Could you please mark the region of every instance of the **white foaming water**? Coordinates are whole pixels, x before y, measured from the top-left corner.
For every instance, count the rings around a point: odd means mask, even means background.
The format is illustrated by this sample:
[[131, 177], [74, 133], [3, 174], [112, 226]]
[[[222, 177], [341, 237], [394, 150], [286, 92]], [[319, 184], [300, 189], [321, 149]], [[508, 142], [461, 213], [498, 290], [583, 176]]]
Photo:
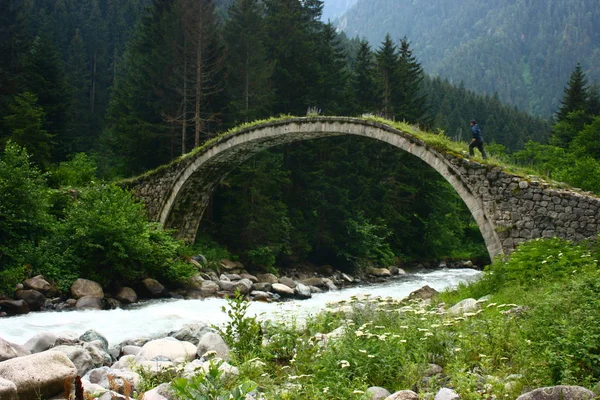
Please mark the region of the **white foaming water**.
[[[226, 304], [225, 300], [212, 298], [203, 300], [167, 300], [146, 302], [127, 309], [32, 313], [21, 316], [0, 319], [0, 337], [13, 343], [22, 344], [39, 332], [55, 332], [72, 331], [79, 335], [90, 329], [94, 329], [106, 337], [110, 344], [117, 344], [126, 339], [152, 336], [156, 334], [178, 330], [184, 325], [195, 322], [203, 322], [209, 324], [224, 324], [228, 318], [220, 309]], [[361, 286], [314, 295], [309, 300], [296, 300], [279, 303], [270, 303], [252, 302], [249, 308], [249, 314], [268, 319], [288, 318], [293, 315], [301, 319], [326, 307], [328, 303], [366, 294], [373, 296], [390, 297], [400, 299], [426, 284], [439, 291], [455, 286], [460, 283], [476, 279], [482, 273], [471, 269], [441, 269], [437, 270], [412, 273], [379, 285]]]

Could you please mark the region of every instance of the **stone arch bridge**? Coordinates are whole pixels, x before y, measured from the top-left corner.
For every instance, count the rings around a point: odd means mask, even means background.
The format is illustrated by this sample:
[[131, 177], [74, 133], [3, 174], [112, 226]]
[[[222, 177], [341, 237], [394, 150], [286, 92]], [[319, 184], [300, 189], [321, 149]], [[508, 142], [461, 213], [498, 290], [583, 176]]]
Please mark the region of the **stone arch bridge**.
[[575, 240], [579, 240], [596, 235], [600, 229], [600, 198], [587, 193], [555, 188], [541, 181], [508, 173], [499, 167], [476, 162], [454, 153], [432, 147], [412, 135], [382, 123], [343, 117], [318, 117], [314, 118], [293, 118], [264, 123], [238, 130], [214, 140], [173, 162], [141, 176], [124, 181], [122, 185], [132, 191], [136, 197], [144, 202], [151, 220], [159, 222], [166, 228], [175, 229], [179, 237], [189, 241], [193, 241], [211, 193], [223, 178], [244, 161], [261, 151], [277, 145], [316, 138], [346, 135], [364, 136], [387, 143], [420, 158], [443, 176], [453, 187], [466, 204], [478, 226], [491, 257], [510, 252], [520, 243], [530, 239], [555, 236]]

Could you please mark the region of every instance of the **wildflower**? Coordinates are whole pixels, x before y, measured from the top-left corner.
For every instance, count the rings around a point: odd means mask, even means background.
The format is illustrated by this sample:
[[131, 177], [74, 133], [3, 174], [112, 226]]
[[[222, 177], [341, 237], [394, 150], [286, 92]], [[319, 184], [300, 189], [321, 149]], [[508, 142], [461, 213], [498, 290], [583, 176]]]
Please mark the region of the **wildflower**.
[[425, 332], [424, 336], [427, 337], [435, 335], [431, 332]]
[[325, 387], [324, 389], [323, 387], [323, 393], [328, 393], [329, 389], [329, 387]]
[[355, 334], [357, 337], [361, 337], [365, 335], [363, 331], [359, 330], [357, 330], [356, 332], [355, 330]]
[[363, 353], [367, 353], [367, 350], [363, 349], [360, 349], [359, 352]]
[[349, 361], [345, 360], [341, 360], [340, 359], [339, 364], [341, 368], [345, 368], [350, 367], [350, 365]]
[[399, 343], [407, 343], [407, 340], [403, 339], [399, 341], [401, 342]]
[[454, 351], [457, 352], [459, 352], [463, 349], [456, 347], [458, 348], [454, 348]]
[[383, 326], [376, 326], [373, 328], [378, 329], [385, 329], [385, 327]]
[[486, 308], [492, 307], [497, 305], [497, 303], [492, 303], [488, 304]]
[[436, 329], [434, 328], [437, 328], [441, 326], [438, 324], [433, 324], [429, 327]]
[[425, 328], [418, 328], [418, 331], [421, 332], [426, 332], [430, 330], [426, 328]]
[[398, 328], [403, 329], [409, 329], [409, 327], [407, 326], [401, 326]]
[[355, 390], [351, 393], [356, 394], [364, 394], [364, 391], [359, 390]]
[[468, 317], [475, 316], [476, 314], [477, 313], [473, 313], [467, 312], [468, 313], [463, 313], [463, 316]]
[[370, 355], [370, 354], [366, 356], [369, 358], [373, 358], [376, 356], [374, 355]]

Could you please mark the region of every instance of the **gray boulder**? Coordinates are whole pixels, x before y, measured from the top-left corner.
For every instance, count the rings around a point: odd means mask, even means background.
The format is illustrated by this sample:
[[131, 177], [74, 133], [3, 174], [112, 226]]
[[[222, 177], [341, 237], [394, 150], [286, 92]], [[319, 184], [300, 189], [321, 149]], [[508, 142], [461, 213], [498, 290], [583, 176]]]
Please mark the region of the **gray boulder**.
[[72, 284], [71, 289], [71, 294], [74, 299], [78, 299], [87, 296], [91, 297], [104, 298], [104, 293], [102, 287], [96, 282], [90, 280], [79, 278]]
[[313, 277], [306, 279], [302, 280], [302, 283], [308, 286], [313, 286], [323, 288], [327, 287], [326, 286], [322, 278], [318, 277]]
[[137, 302], [137, 295], [133, 288], [127, 287], [123, 287], [115, 294], [114, 298], [124, 304], [129, 304]]
[[90, 309], [94, 310], [101, 310], [103, 307], [102, 298], [97, 297], [93, 296], [84, 296], [79, 298], [78, 298], [76, 303], [75, 308], [82, 310], [86, 310]]
[[373, 276], [378, 277], [390, 277], [393, 275], [392, 274], [389, 269], [385, 268], [377, 268], [371, 267], [367, 269], [366, 273]]
[[141, 400], [176, 400], [177, 398], [174, 393], [170, 388], [170, 384], [164, 383], [149, 391], [145, 392]]
[[402, 390], [394, 393], [387, 397], [385, 400], [419, 400], [419, 395], [411, 390]]
[[0, 379], [0, 399], [5, 400], [18, 400], [17, 389], [16, 385], [12, 382], [8, 380], [1, 378]]
[[49, 332], [42, 332], [37, 334], [28, 340], [23, 346], [32, 353], [37, 353], [45, 351], [53, 347], [56, 343], [58, 337], [55, 333]]
[[536, 389], [521, 395], [516, 400], [590, 400], [596, 398], [594, 392], [583, 387], [579, 386], [562, 386], [545, 387]]
[[337, 287], [331, 279], [327, 278], [323, 278], [323, 281], [327, 289], [331, 291], [334, 291], [338, 289]]
[[441, 388], [436, 394], [434, 398], [434, 400], [459, 400], [460, 396], [453, 390], [448, 388]]
[[422, 287], [421, 288], [414, 291], [409, 294], [408, 299], [416, 299], [427, 300], [432, 298], [439, 293], [438, 291], [434, 289], [427, 285], [426, 285]]
[[188, 361], [195, 359], [197, 347], [190, 342], [182, 342], [172, 337], [167, 337], [165, 338], [153, 340], [147, 343], [142, 347], [142, 351], [138, 354], [138, 358], [144, 358], [147, 360], [152, 360], [160, 356], [165, 356], [169, 361], [174, 361], [179, 358], [183, 358]]
[[290, 297], [295, 295], [294, 289], [293, 289], [288, 286], [284, 284], [279, 283], [276, 283], [272, 284], [272, 291], [282, 296], [286, 296]]
[[8, 315], [20, 315], [29, 313], [30, 309], [27, 303], [23, 300], [0, 300], [0, 311], [4, 312]]
[[197, 352], [196, 353], [198, 357], [203, 357], [206, 353], [215, 351], [216, 356], [224, 360], [229, 360], [229, 355], [230, 351], [227, 345], [220, 335], [214, 332], [208, 332], [202, 336], [198, 344]]
[[150, 296], [155, 298], [162, 297], [165, 293], [165, 287], [156, 280], [151, 278], [147, 278], [142, 281], [142, 285], [144, 289]]
[[142, 347], [130, 345], [128, 345], [123, 347], [122, 352], [123, 355], [132, 355], [137, 356], [142, 351]]
[[98, 341], [102, 342], [102, 349], [107, 352], [108, 350], [109, 345], [108, 341], [103, 335], [92, 329], [90, 329], [80, 336], [79, 335], [79, 340], [86, 342]]
[[272, 294], [264, 291], [255, 290], [250, 293], [250, 295], [254, 301], [263, 301], [267, 302], [271, 300], [272, 300]]
[[265, 273], [267, 274], [261, 274], [257, 275], [259, 282], [264, 282], [273, 284], [274, 283], [279, 283], [279, 282], [278, 278], [274, 275], [270, 273]]
[[30, 354], [30, 351], [23, 346], [17, 345], [0, 338], [0, 362], [15, 358], [25, 356]]
[[242, 279], [249, 279], [252, 283], [256, 283], [259, 282], [258, 278], [255, 276], [250, 274], [244, 273], [240, 274], [240, 275]]
[[477, 310], [478, 306], [477, 300], [473, 298], [467, 298], [469, 299], [464, 299], [457, 303], [455, 305], [448, 309], [448, 315], [461, 315], [465, 313], [472, 312]]
[[30, 311], [40, 311], [45, 304], [47, 298], [43, 294], [36, 290], [18, 290], [15, 295], [16, 299], [23, 300], [28, 304]]
[[219, 290], [219, 286], [216, 282], [210, 281], [203, 281], [200, 288], [200, 292], [203, 298], [204, 297], [211, 297], [215, 295], [218, 291]]
[[[87, 351], [81, 346], [76, 346], [59, 345], [48, 351], [58, 352], [62, 353], [69, 359], [76, 369], [78, 376], [83, 376], [90, 370], [96, 367], [93, 360], [88, 351]], [[45, 352], [38, 354], [44, 354]]]
[[288, 277], [282, 277], [280, 278], [279, 279], [279, 283], [287, 286], [293, 289], [295, 288], [297, 284], [295, 281]]
[[254, 290], [264, 292], [270, 292], [272, 289], [272, 284], [267, 282], [261, 282], [253, 284], [253, 288]]
[[367, 398], [370, 400], [384, 400], [392, 394], [386, 389], [382, 387], [374, 386], [373, 387], [369, 387], [366, 391]]
[[23, 282], [25, 288], [37, 291], [45, 295], [52, 291], [52, 285], [47, 281], [45, 279], [42, 275], [39, 275], [28, 279]]
[[47, 398], [62, 392], [64, 388], [65, 381], [76, 378], [77, 371], [73, 364], [65, 354], [52, 350], [48, 351], [0, 362], [0, 377], [14, 383], [17, 389], [18, 399], [30, 399]]
[[169, 336], [181, 341], [189, 342], [197, 346], [201, 338], [205, 333], [213, 331], [207, 324], [199, 322], [201, 323], [195, 323], [184, 325], [182, 328], [175, 332], [170, 333]]
[[302, 283], [298, 283], [296, 286], [294, 290], [296, 294], [297, 297], [301, 299], [307, 299], [312, 297], [312, 295], [310, 287]]

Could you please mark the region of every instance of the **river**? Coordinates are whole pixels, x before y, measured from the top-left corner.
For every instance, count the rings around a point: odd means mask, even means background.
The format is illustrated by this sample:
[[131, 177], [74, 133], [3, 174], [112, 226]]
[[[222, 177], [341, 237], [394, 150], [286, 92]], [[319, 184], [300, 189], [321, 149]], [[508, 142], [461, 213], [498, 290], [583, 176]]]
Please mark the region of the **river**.
[[[19, 344], [23, 344], [37, 333], [47, 331], [57, 332], [69, 331], [81, 334], [89, 329], [94, 329], [106, 337], [110, 344], [117, 344], [126, 339], [151, 336], [155, 334], [176, 330], [188, 323], [203, 322], [210, 324], [222, 324], [228, 319], [220, 309], [226, 304], [225, 300], [213, 298], [202, 300], [166, 300], [143, 302], [126, 309], [55, 312], [42, 312], [0, 319], [0, 338]], [[411, 292], [427, 284], [438, 291], [478, 278], [481, 272], [471, 269], [437, 269], [410, 273], [382, 284], [359, 286], [318, 294], [307, 300], [295, 300], [278, 303], [252, 302], [248, 314], [257, 315], [261, 318], [280, 318], [294, 316], [301, 319], [326, 307], [328, 303], [366, 294], [383, 297], [404, 298]]]

